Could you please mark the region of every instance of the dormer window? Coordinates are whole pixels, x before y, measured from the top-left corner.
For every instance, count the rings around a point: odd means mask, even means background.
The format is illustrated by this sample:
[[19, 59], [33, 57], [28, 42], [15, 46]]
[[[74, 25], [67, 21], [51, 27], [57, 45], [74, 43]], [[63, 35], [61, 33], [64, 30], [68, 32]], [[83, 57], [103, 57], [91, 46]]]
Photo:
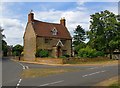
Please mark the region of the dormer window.
[[56, 28], [54, 27], [51, 32], [52, 32], [52, 35], [57, 35], [58, 32]]

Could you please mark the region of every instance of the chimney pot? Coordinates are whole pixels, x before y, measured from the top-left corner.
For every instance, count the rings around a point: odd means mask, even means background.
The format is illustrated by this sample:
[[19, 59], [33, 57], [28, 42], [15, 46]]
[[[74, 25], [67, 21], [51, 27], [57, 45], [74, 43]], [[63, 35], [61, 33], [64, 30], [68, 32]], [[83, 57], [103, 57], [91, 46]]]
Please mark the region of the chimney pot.
[[34, 13], [32, 13], [32, 9], [28, 15], [28, 22], [32, 22], [34, 19]]
[[66, 21], [64, 16], [62, 19], [61, 17], [60, 23], [61, 25], [66, 26]]

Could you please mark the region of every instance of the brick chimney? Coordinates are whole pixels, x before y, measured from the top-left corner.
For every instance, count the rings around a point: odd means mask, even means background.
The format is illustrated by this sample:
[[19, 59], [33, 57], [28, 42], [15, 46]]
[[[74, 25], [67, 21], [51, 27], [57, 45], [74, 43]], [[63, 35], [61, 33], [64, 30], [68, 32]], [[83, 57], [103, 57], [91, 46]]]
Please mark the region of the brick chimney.
[[32, 9], [28, 15], [28, 22], [32, 22], [34, 19], [34, 15], [32, 11]]
[[65, 18], [61, 18], [60, 20], [60, 24], [63, 24], [61, 25], [66, 26], [66, 22]]

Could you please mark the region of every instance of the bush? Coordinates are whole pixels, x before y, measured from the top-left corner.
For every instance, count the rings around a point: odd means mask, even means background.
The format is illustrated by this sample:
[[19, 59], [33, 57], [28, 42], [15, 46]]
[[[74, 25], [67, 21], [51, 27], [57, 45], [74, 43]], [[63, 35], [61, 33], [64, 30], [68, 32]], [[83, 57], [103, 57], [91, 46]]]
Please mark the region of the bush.
[[64, 54], [66, 55], [62, 55], [68, 58], [69, 57], [71, 56], [67, 54]]
[[91, 58], [99, 56], [104, 56], [104, 53], [100, 51], [96, 51], [96, 49], [92, 49], [92, 48], [88, 46], [85, 48], [83, 48], [79, 50], [78, 55], [78, 56], [86, 58], [89, 57], [87, 58]]
[[38, 49], [36, 52], [35, 56], [38, 57], [48, 57], [48, 52], [49, 51], [45, 50]]
[[104, 56], [105, 55], [104, 52], [100, 51], [98, 51], [94, 54], [96, 54], [96, 56]]
[[63, 56], [58, 57], [64, 59], [67, 57]]

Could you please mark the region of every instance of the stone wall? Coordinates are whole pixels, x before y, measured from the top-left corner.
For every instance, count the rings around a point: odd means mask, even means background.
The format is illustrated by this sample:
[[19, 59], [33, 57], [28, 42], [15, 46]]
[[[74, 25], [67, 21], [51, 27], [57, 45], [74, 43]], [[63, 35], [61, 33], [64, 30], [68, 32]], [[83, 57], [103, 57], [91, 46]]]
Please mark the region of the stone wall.
[[[51, 56], [54, 56], [55, 55], [55, 51], [52, 50], [56, 50], [53, 48], [56, 48], [52, 46], [56, 46], [59, 40], [63, 40], [62, 39], [56, 38], [51, 38], [47, 37], [49, 38], [46, 37], [46, 39], [49, 39], [49, 41], [50, 42], [46, 43], [45, 42], [45, 37], [37, 37], [37, 49], [42, 49], [51, 50], [52, 54], [51, 52]], [[69, 39], [65, 39], [66, 42], [65, 42], [64, 46], [61, 46], [61, 50], [66, 50], [66, 54], [70, 55], [71, 56], [72, 45], [72, 41]]]
[[24, 59], [27, 60], [33, 60], [34, 57], [35, 59], [36, 47], [36, 36], [34, 30], [32, 26], [32, 23], [28, 23], [25, 31], [24, 38]]

